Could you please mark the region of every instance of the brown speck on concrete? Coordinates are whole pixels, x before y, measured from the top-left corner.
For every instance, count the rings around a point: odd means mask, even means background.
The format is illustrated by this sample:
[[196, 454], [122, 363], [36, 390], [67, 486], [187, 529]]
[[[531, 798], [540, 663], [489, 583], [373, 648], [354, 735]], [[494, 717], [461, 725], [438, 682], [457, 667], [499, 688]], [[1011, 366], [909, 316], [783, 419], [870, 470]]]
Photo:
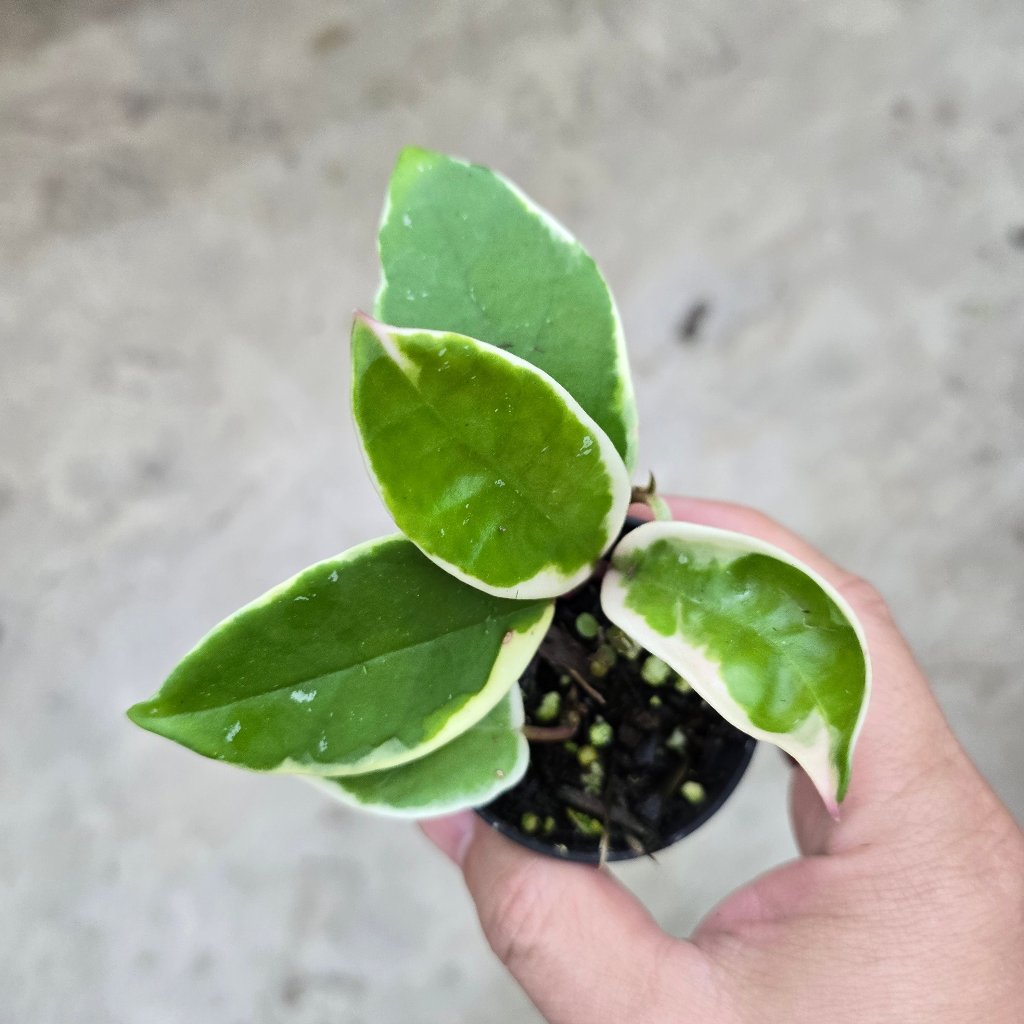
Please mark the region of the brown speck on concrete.
[[351, 26], [343, 22], [337, 22], [325, 26], [312, 37], [309, 44], [310, 51], [317, 57], [323, 57], [331, 55], [350, 42], [354, 34]]
[[942, 127], [954, 127], [959, 120], [960, 114], [959, 106], [954, 98], [946, 96], [936, 100], [933, 107], [933, 114], [935, 122]]
[[902, 124], [907, 124], [913, 121], [914, 117], [914, 110], [909, 98], [902, 96], [894, 99], [891, 104], [889, 109], [890, 115], [894, 120]]
[[338, 160], [330, 160], [324, 165], [323, 172], [324, 179], [330, 184], [335, 186], [339, 186], [345, 183], [348, 177], [348, 172], [346, 166]]
[[701, 333], [712, 307], [709, 301], [705, 299], [697, 299], [689, 308], [679, 322], [677, 328], [677, 338], [685, 344], [691, 344], [700, 340]]

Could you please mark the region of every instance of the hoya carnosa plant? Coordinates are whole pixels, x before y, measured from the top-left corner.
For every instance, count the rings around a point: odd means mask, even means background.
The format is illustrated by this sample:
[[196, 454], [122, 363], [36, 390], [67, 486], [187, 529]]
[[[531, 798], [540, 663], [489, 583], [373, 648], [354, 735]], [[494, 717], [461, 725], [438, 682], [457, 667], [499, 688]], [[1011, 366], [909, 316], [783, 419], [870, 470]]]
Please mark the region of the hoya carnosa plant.
[[154, 697], [129, 709], [133, 722], [199, 753], [252, 770], [302, 775], [352, 805], [392, 815], [423, 817], [483, 804], [521, 780], [530, 759], [518, 680], [537, 651], [552, 620], [555, 599], [581, 585], [607, 557], [600, 601], [609, 620], [681, 675], [723, 718], [755, 738], [776, 743], [802, 765], [835, 815], [849, 783], [853, 747], [866, 709], [871, 675], [863, 632], [842, 597], [813, 571], [775, 547], [736, 533], [659, 519], [635, 529], [616, 545], [630, 501], [636, 446], [636, 414], [621, 325], [612, 297], [594, 262], [566, 230], [498, 173], [432, 152], [407, 148], [394, 169], [380, 232], [382, 281], [373, 316], [357, 314], [352, 333], [352, 407], [368, 470], [401, 533], [369, 542], [308, 568], [216, 626], [178, 665]]

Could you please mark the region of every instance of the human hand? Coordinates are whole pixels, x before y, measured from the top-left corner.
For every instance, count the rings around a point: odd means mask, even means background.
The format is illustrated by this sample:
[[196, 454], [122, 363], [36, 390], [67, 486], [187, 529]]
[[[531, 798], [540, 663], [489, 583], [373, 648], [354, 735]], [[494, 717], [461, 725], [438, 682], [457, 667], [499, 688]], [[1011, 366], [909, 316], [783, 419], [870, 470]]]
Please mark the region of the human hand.
[[733, 505], [685, 499], [669, 499], [675, 518], [744, 532], [785, 548], [829, 580], [855, 609], [867, 633], [875, 680], [872, 698], [856, 752], [851, 784], [839, 821], [832, 820], [803, 771], [794, 768], [790, 794], [791, 818], [801, 856], [734, 892], [705, 918], [689, 941], [664, 934], [634, 897], [605, 872], [540, 856], [505, 839], [470, 812], [422, 823], [425, 834], [461, 868], [489, 943], [551, 1024], [698, 1021], [720, 1024], [846, 1024], [932, 1024], [1010, 1024], [1024, 1019], [1024, 836], [952, 736], [926, 681], [878, 594], [761, 513]]

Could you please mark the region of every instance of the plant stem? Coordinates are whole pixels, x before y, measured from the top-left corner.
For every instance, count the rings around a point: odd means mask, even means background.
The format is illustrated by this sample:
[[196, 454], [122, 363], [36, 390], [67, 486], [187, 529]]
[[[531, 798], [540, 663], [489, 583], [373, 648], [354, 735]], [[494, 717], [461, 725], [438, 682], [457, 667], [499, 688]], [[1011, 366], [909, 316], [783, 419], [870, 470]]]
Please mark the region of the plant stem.
[[672, 521], [672, 515], [668, 505], [659, 495], [652, 494], [645, 500], [657, 521]]
[[672, 521], [671, 512], [666, 502], [657, 494], [656, 483], [653, 473], [649, 473], [648, 484], [632, 487], [631, 503], [639, 503], [647, 505], [651, 510], [655, 521]]
[[582, 674], [574, 668], [568, 667], [567, 671], [574, 681], [600, 705], [606, 704], [606, 699], [593, 685], [588, 682]]
[[606, 805], [604, 801], [572, 787], [563, 785], [556, 790], [556, 795], [567, 804], [593, 817], [616, 824], [640, 837], [651, 837], [652, 830], [627, 810]]
[[579, 726], [579, 717], [574, 715], [566, 724], [558, 726], [546, 726], [526, 725], [522, 726], [522, 733], [528, 742], [554, 743], [571, 739], [577, 733]]

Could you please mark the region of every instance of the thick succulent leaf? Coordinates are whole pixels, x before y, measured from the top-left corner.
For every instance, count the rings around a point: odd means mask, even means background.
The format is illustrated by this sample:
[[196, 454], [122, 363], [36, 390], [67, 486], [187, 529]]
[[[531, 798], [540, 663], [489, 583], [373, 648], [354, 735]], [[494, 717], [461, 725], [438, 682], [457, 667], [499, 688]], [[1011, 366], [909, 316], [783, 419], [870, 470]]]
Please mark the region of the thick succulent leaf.
[[507, 352], [464, 336], [431, 331], [395, 329], [358, 316], [353, 331], [353, 409], [371, 475], [399, 527], [427, 556], [454, 575], [491, 594], [519, 598], [551, 597], [565, 592], [589, 576], [597, 560], [618, 534], [629, 502], [630, 488], [626, 468], [607, 436], [564, 389], [536, 367]]
[[803, 766], [834, 815], [849, 783], [852, 751], [869, 698], [870, 668], [863, 631], [845, 600], [824, 579], [777, 547], [747, 536], [690, 523], [648, 523], [628, 535], [616, 549], [602, 587], [602, 606], [610, 619], [683, 676], [720, 715], [752, 736], [777, 744]]
[[529, 760], [529, 747], [520, 728], [524, 722], [522, 696], [518, 686], [514, 686], [495, 708], [478, 723], [448, 743], [426, 756], [397, 767], [343, 778], [310, 780], [330, 795], [350, 805], [386, 815], [410, 818], [431, 817], [485, 804], [518, 782], [525, 773]]
[[636, 411], [620, 320], [609, 290], [593, 260], [562, 226], [505, 179], [486, 168], [422, 149], [410, 148], [401, 152], [391, 180], [379, 237], [383, 279], [375, 310], [379, 319], [395, 325], [453, 331], [505, 348], [544, 370], [567, 389], [606, 432], [630, 469], [635, 465]]
[[255, 770], [327, 775], [343, 775], [394, 766], [430, 753], [474, 725], [510, 690], [532, 657], [551, 622], [551, 602], [512, 602], [487, 595], [463, 584], [431, 563], [408, 540], [395, 536], [361, 545], [338, 557], [312, 566], [222, 622], [177, 666], [155, 697], [129, 710], [133, 722], [202, 754]]

